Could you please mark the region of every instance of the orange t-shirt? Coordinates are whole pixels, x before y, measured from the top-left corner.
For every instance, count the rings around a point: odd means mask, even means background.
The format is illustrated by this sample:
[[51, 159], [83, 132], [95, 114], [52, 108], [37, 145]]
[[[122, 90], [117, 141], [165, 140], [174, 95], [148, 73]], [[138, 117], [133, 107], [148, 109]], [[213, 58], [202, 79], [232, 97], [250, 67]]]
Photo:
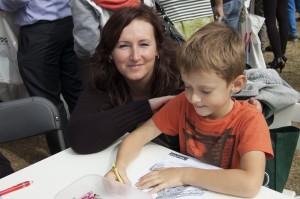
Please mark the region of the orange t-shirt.
[[263, 115], [253, 106], [246, 102], [234, 100], [234, 104], [233, 109], [223, 118], [215, 120], [209, 120], [202, 117], [196, 113], [193, 106], [187, 100], [184, 91], [167, 104], [158, 112], [152, 117], [155, 124], [163, 133], [170, 135], [175, 135], [179, 134], [180, 152], [196, 158], [202, 161], [225, 169], [234, 168], [240, 168], [240, 160], [242, 155], [251, 151], [261, 151], [265, 153], [267, 159], [272, 158], [273, 154], [269, 129]]

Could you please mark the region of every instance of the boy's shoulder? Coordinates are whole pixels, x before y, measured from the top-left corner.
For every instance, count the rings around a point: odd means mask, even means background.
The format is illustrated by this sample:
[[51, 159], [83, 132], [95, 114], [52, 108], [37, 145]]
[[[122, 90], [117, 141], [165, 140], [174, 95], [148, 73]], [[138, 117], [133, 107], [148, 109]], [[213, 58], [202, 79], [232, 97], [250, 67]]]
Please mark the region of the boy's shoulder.
[[244, 100], [235, 100], [235, 106], [238, 106], [241, 110], [245, 110], [246, 112], [246, 110], [250, 111], [257, 112], [261, 113], [255, 106], [251, 104]]
[[178, 103], [187, 101], [185, 94], [185, 91], [184, 91], [180, 92], [180, 93], [176, 95], [176, 97], [171, 100], [173, 101], [177, 101]]

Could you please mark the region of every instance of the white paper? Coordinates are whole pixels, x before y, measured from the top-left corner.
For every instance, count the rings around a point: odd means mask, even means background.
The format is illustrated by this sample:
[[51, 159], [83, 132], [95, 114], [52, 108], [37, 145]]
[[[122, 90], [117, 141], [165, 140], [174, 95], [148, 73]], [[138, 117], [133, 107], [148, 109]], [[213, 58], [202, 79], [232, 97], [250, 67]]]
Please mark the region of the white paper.
[[[154, 164], [149, 166], [145, 171], [139, 174], [132, 179], [131, 180], [133, 186], [138, 182], [139, 178], [152, 171], [158, 168], [182, 167], [189, 167], [207, 169], [220, 169], [219, 167], [213, 166], [202, 162], [194, 158], [188, 156], [173, 152], [171, 152], [166, 156], [164, 157], [159, 161]], [[199, 188], [200, 187], [186, 186], [179, 186], [181, 187], [169, 188], [162, 190], [156, 194], [152, 195], [153, 198], [158, 199], [172, 199], [176, 198], [185, 199], [199, 198], [205, 194], [205, 189]], [[150, 191], [148, 190], [144, 190], [145, 192]]]

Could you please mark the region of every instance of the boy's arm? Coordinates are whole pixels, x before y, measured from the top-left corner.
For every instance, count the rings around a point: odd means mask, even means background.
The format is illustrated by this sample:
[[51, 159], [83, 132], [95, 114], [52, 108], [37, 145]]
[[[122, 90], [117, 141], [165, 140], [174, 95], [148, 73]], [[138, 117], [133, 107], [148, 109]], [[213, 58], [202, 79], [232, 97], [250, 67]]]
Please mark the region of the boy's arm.
[[246, 197], [254, 197], [259, 191], [263, 182], [265, 166], [265, 156], [264, 152], [258, 151], [251, 151], [243, 155], [241, 159], [241, 169], [210, 170], [195, 168], [175, 168], [159, 169], [147, 174], [141, 178], [137, 186], [142, 189], [153, 187], [153, 189], [149, 192], [152, 194], [164, 188], [186, 185], [191, 185], [204, 188], [213, 191], [231, 195]]
[[[121, 143], [117, 154], [116, 165], [122, 178], [126, 184], [130, 184], [130, 182], [127, 177], [126, 173], [126, 169], [130, 162], [135, 159], [140, 152], [143, 146], [159, 135], [161, 134], [161, 132], [155, 125], [152, 120], [153, 119], [149, 119], [142, 125], [135, 130], [126, 137]], [[115, 179], [114, 173], [111, 171], [105, 176]]]
[[231, 195], [246, 197], [254, 197], [259, 191], [262, 185], [264, 177], [265, 165], [265, 154], [260, 151], [252, 151], [245, 154], [241, 157], [241, 165], [240, 169], [211, 170], [208, 171], [200, 169], [187, 169], [182, 182], [201, 187], [214, 191]]

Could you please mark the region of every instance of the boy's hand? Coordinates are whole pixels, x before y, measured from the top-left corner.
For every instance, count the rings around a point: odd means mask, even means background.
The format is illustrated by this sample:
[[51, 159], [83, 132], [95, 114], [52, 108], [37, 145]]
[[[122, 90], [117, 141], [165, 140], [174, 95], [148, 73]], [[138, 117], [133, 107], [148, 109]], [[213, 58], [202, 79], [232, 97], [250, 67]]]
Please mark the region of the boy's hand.
[[184, 169], [186, 168], [161, 168], [153, 171], [147, 174], [140, 178], [139, 182], [135, 185], [140, 189], [144, 189], [153, 188], [148, 193], [153, 194], [165, 188], [175, 187], [177, 186], [181, 186], [183, 185], [182, 178], [184, 174]]
[[176, 96], [162, 96], [164, 97], [153, 98], [149, 100], [150, 106], [154, 114], [156, 112], [164, 105], [170, 100], [174, 98]]
[[[121, 169], [118, 168], [118, 173], [119, 171], [120, 176], [122, 179], [125, 185], [126, 184], [131, 186], [131, 183], [126, 174], [125, 170]], [[105, 177], [110, 178], [114, 180], [118, 181], [115, 174], [113, 169], [111, 169], [105, 176]]]
[[262, 105], [259, 101], [252, 97], [252, 98], [249, 99], [248, 102], [249, 103], [256, 107], [260, 112], [262, 112], [262, 108], [263, 110]]

